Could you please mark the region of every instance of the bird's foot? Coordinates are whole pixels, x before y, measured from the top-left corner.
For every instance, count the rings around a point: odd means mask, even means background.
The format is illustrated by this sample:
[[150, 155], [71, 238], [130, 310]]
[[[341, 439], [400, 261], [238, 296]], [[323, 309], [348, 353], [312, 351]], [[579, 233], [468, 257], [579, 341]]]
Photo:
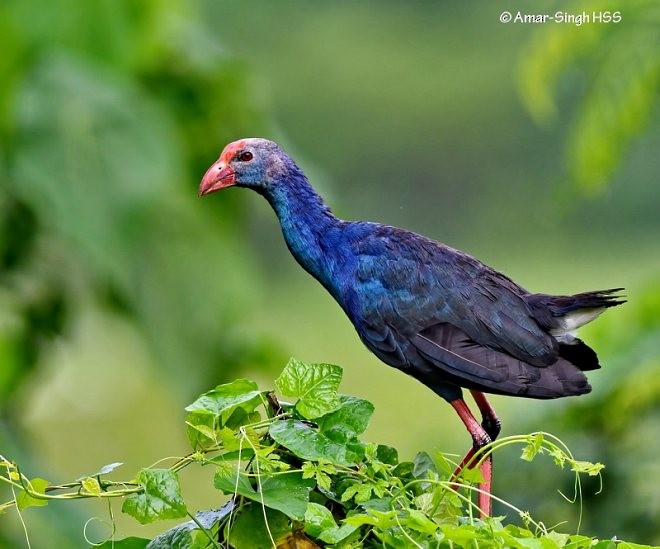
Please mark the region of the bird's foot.
[[492, 442], [492, 438], [490, 434], [484, 426], [484, 432], [473, 436], [473, 453], [478, 453], [482, 448], [486, 446]]
[[491, 439], [489, 443], [495, 440], [498, 436], [501, 430], [501, 421], [496, 417], [490, 417], [484, 416], [481, 425]]

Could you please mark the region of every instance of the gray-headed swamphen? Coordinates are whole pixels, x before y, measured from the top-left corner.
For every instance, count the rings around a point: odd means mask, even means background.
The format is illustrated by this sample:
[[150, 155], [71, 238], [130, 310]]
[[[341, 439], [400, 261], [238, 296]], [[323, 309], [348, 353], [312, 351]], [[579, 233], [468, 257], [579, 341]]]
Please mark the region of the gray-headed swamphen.
[[[625, 302], [612, 289], [567, 296], [532, 294], [502, 274], [462, 252], [409, 231], [375, 223], [346, 221], [336, 218], [310, 184], [301, 169], [273, 142], [256, 137], [230, 143], [204, 176], [199, 189], [200, 196], [232, 186], [251, 188], [266, 198], [279, 219], [286, 244], [298, 263], [327, 289], [346, 313], [364, 344], [382, 361], [416, 378], [451, 404], [473, 438], [473, 445], [455, 473], [470, 462], [476, 451], [497, 437], [501, 425], [484, 393], [546, 399], [589, 393], [591, 389], [584, 372], [600, 367], [595, 352], [574, 335], [576, 329], [597, 317], [605, 309]], [[492, 462], [489, 457], [480, 465], [484, 480], [477, 500], [482, 515], [489, 515]], [[470, 391], [480, 411], [482, 424], [474, 417], [462, 396], [462, 387]]]

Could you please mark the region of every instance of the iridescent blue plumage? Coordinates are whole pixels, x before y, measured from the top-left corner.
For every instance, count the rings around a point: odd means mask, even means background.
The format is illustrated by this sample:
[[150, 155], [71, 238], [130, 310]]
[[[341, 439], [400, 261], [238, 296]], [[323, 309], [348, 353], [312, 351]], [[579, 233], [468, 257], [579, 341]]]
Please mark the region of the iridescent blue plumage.
[[[251, 188], [264, 196], [276, 212], [289, 250], [304, 269], [321, 282], [347, 314], [364, 344], [382, 361], [413, 376], [451, 403], [472, 435], [475, 448], [484, 445], [499, 434], [499, 421], [482, 392], [537, 398], [553, 398], [582, 394], [592, 390], [583, 372], [600, 367], [595, 353], [573, 334], [575, 329], [598, 316], [605, 309], [623, 302], [610, 290], [567, 296], [531, 294], [505, 276], [464, 253], [409, 231], [375, 223], [343, 221], [335, 217], [312, 187], [299, 167], [274, 143], [261, 139], [247, 139], [228, 144], [218, 161], [206, 173], [200, 187], [200, 195], [233, 185]], [[485, 482], [479, 504], [483, 514], [489, 514], [490, 460], [482, 464]], [[483, 421], [480, 426], [462, 400], [462, 388], [470, 389], [482, 413]], [[469, 463], [470, 452], [462, 464]]]

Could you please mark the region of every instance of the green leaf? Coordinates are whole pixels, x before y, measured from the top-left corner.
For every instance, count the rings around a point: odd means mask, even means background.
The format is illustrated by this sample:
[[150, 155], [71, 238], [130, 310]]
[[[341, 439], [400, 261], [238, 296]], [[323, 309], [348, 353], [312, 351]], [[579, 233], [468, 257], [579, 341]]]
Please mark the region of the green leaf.
[[476, 547], [478, 544], [473, 541], [475, 540], [479, 540], [482, 536], [474, 530], [477, 530], [471, 525], [462, 525], [458, 526], [450, 525], [444, 525], [440, 527], [443, 534], [457, 546], [460, 547]]
[[556, 465], [563, 468], [568, 458], [567, 454], [558, 448], [552, 448], [549, 452], [549, 454], [553, 459]]
[[393, 510], [385, 511], [379, 511], [374, 509], [370, 509], [368, 514], [359, 514], [348, 517], [343, 521], [346, 523], [354, 526], [371, 525], [381, 529], [381, 530], [385, 530], [397, 524], [397, 511]]
[[300, 421], [292, 419], [279, 421], [271, 425], [269, 432], [275, 441], [286, 447], [300, 457], [307, 460], [323, 460], [344, 465], [353, 465], [360, 461], [364, 458], [364, 445], [355, 437], [366, 429], [374, 408], [370, 402], [362, 399], [342, 395], [338, 398], [339, 408], [317, 419], [318, 430]]
[[[657, 546], [652, 546], [643, 544], [639, 544], [622, 541], [617, 540], [617, 543], [610, 541], [608, 542], [614, 545], [613, 549], [657, 549]], [[592, 546], [597, 549], [599, 549], [600, 544], [604, 545], [604, 541], [599, 542], [601, 543]]]
[[229, 542], [234, 549], [272, 549], [271, 535], [276, 542], [291, 532], [291, 524], [289, 518], [281, 512], [266, 508], [266, 522], [264, 518], [263, 508], [258, 504], [254, 503], [242, 507], [229, 532]]
[[544, 537], [550, 540], [554, 543], [561, 548], [567, 544], [569, 539], [569, 535], [560, 533], [553, 531], [549, 531]]
[[371, 443], [367, 443], [365, 446], [365, 461], [369, 469], [375, 474], [387, 474], [388, 469], [388, 465], [379, 460], [377, 456], [378, 452], [378, 445]]
[[362, 503], [367, 501], [370, 499], [373, 492], [373, 485], [369, 483], [364, 483], [358, 485], [354, 498], [356, 503]]
[[187, 513], [186, 505], [181, 495], [179, 479], [177, 473], [166, 469], [144, 469], [137, 475], [137, 482], [143, 487], [143, 492], [133, 494], [127, 497], [122, 507], [122, 511], [134, 517], [143, 525], [157, 520], [185, 517]]
[[219, 436], [224, 443], [228, 437], [227, 429], [230, 433], [235, 429], [253, 420], [258, 420], [259, 416], [254, 414], [255, 408], [262, 403], [262, 393], [254, 382], [244, 379], [239, 379], [231, 383], [220, 385], [211, 391], [204, 393], [194, 402], [185, 408], [189, 413], [187, 418], [188, 432], [188, 437], [193, 449], [201, 448], [216, 444]]
[[305, 515], [305, 532], [313, 537], [318, 537], [323, 531], [337, 527], [337, 525], [332, 514], [329, 509], [322, 505], [309, 502]]
[[[34, 497], [23, 490], [16, 495], [16, 503], [19, 510], [22, 510], [29, 507], [40, 506], [44, 506], [48, 504], [48, 500]], [[41, 478], [34, 478], [29, 481], [29, 485], [32, 490], [38, 494], [45, 494], [45, 489], [51, 483]]]
[[[247, 413], [253, 412], [258, 405], [262, 403], [261, 396], [262, 392], [258, 390], [257, 383], [244, 379], [239, 379], [230, 383], [219, 385], [214, 389], [203, 394], [191, 404], [185, 408], [186, 411], [207, 414], [219, 418], [221, 425], [224, 424], [235, 411], [240, 408]], [[191, 423], [195, 424], [195, 422], [188, 419]], [[199, 417], [196, 413], [195, 418]]]
[[543, 443], [544, 439], [542, 433], [536, 433], [529, 436], [528, 439], [529, 440], [528, 444], [524, 447], [521, 455], [521, 459], [531, 462], [535, 457], [541, 450]]
[[324, 433], [328, 438], [340, 442], [344, 442], [354, 438], [365, 431], [372, 415], [374, 411], [374, 407], [372, 403], [366, 400], [354, 397], [343, 395], [338, 396], [339, 406], [337, 410], [326, 414], [316, 420], [320, 431]]
[[[262, 503], [266, 506], [280, 511], [295, 520], [303, 521], [309, 499], [309, 494], [315, 484], [314, 480], [302, 478], [302, 474], [298, 472], [284, 473], [269, 477], [262, 477], [261, 493], [251, 485], [250, 478], [233, 470], [229, 475], [227, 470], [217, 473], [214, 478], [214, 484], [216, 488], [229, 495], [236, 493], [257, 502]], [[256, 478], [254, 480], [255, 486], [257, 486]]]
[[218, 420], [215, 416], [206, 412], [190, 412], [187, 417], [187, 434], [191, 447], [195, 450], [211, 446], [216, 443], [216, 428]]
[[207, 533], [200, 530], [199, 525], [209, 532], [223, 519], [235, 509], [235, 504], [230, 500], [221, 508], [217, 510], [207, 510], [196, 513], [195, 517], [197, 522], [191, 520], [176, 526], [164, 532], [153, 539], [148, 545], [148, 549], [169, 549], [173, 548], [182, 549], [189, 549], [204, 548], [208, 546], [209, 540]]
[[[148, 544], [147, 549], [168, 549], [172, 548], [181, 549], [192, 549], [194, 541], [193, 536], [195, 529], [188, 526], [189, 523], [185, 523], [168, 530], [153, 540]], [[208, 537], [205, 536], [207, 540], [208, 542]]]
[[81, 483], [84, 490], [92, 494], [96, 495], [100, 495], [102, 491], [98, 481], [96, 478], [88, 477], [89, 478], [82, 479]]
[[408, 461], [404, 461], [395, 466], [392, 470], [392, 475], [404, 481], [409, 481], [415, 478], [413, 474], [414, 470], [414, 466], [413, 462]]
[[356, 438], [343, 444], [332, 440], [317, 430], [298, 420], [289, 419], [274, 422], [269, 429], [270, 436], [277, 442], [290, 450], [299, 457], [306, 460], [324, 460], [334, 463], [350, 466], [360, 462], [364, 456], [364, 447]]
[[340, 404], [337, 394], [342, 375], [342, 369], [338, 366], [327, 364], [306, 364], [292, 357], [276, 381], [277, 386], [283, 395], [298, 398], [296, 409], [302, 416], [308, 419], [314, 419], [337, 409]]
[[[217, 439], [216, 430], [211, 426], [204, 424], [204, 420], [200, 418], [198, 422], [196, 417], [194, 423], [187, 421], [186, 423], [190, 430], [196, 431], [196, 433], [189, 436], [190, 441], [202, 441], [214, 444], [217, 443]], [[197, 444], [193, 445], [197, 447]]]
[[578, 473], [586, 473], [590, 476], [595, 476], [599, 474], [605, 466], [600, 463], [594, 463], [586, 461], [582, 461], [576, 460], [571, 463], [571, 470]]
[[344, 502], [350, 501], [353, 497], [356, 503], [363, 503], [369, 500], [371, 496], [373, 489], [373, 485], [370, 483], [356, 483], [349, 486], [344, 492], [341, 497], [341, 501]]
[[261, 437], [254, 429], [250, 427], [246, 427], [240, 435], [242, 442], [244, 448], [257, 449], [260, 447], [261, 441]]
[[465, 466], [460, 473], [460, 478], [465, 482], [473, 484], [479, 484], [484, 482], [484, 478], [483, 474], [480, 469], [481, 468], [475, 467], [470, 468]]
[[237, 450], [241, 447], [239, 438], [234, 431], [226, 427], [224, 427], [217, 432], [217, 436], [221, 443], [224, 449], [229, 452]]
[[243, 407], [239, 407], [234, 410], [226, 421], [225, 426], [233, 430], [237, 430], [239, 427], [248, 425], [260, 421], [261, 415], [257, 412], [247, 412]]
[[377, 447], [376, 456], [379, 461], [386, 464], [395, 466], [399, 464], [398, 455], [398, 451], [393, 447], [385, 445], [379, 444]]
[[434, 455], [434, 463], [439, 473], [444, 473], [444, 475], [449, 476], [453, 473], [455, 466], [446, 458], [442, 452], [436, 451]]
[[347, 524], [359, 527], [360, 526], [367, 525], [378, 526], [378, 519], [371, 515], [367, 514], [356, 514], [348, 517], [343, 521]]
[[390, 497], [386, 498], [371, 499], [359, 505], [364, 509], [368, 511], [370, 510], [374, 510], [382, 512], [387, 512], [391, 510], [393, 505], [393, 499]]
[[349, 524], [337, 525], [331, 512], [325, 506], [315, 503], [310, 503], [305, 514], [305, 532], [309, 535], [322, 541], [329, 544], [335, 544], [347, 537], [356, 530], [359, 526]]
[[[591, 549], [620, 549], [621, 545], [611, 540], [596, 540], [586, 547], [588, 547]], [[625, 547], [630, 544], [627, 544], [622, 547]]]
[[303, 478], [314, 478], [319, 488], [326, 490], [330, 490], [331, 486], [331, 479], [330, 475], [336, 474], [337, 470], [334, 465], [321, 461], [316, 463], [305, 461], [302, 466]]
[[415, 508], [416, 508], [424, 513], [429, 513], [433, 510], [435, 501], [434, 502], [435, 490], [432, 492], [425, 492], [413, 498]]
[[267, 474], [279, 471], [285, 471], [291, 468], [290, 464], [282, 460], [278, 454], [273, 454], [263, 457], [259, 458], [259, 467], [261, 472]]
[[418, 510], [412, 509], [407, 509], [408, 516], [405, 520], [405, 524], [410, 528], [417, 531], [428, 534], [434, 534], [438, 528], [438, 524], [430, 520], [425, 514]]
[[349, 536], [359, 528], [359, 526], [348, 524], [342, 524], [341, 526], [328, 529], [322, 532], [318, 537], [318, 539], [326, 543], [331, 544], [335, 544], [343, 540]]
[[419, 452], [415, 457], [413, 461], [414, 468], [413, 469], [413, 475], [415, 478], [422, 479], [430, 478], [433, 474], [437, 474], [435, 464], [427, 452]]
[[[539, 539], [531, 531], [512, 525], [507, 525], [504, 529], [498, 528], [496, 535], [496, 539], [502, 541], [506, 547], [510, 547], [518, 549], [557, 549], [560, 547], [552, 540], [544, 537]], [[477, 532], [483, 537], [483, 529]]]

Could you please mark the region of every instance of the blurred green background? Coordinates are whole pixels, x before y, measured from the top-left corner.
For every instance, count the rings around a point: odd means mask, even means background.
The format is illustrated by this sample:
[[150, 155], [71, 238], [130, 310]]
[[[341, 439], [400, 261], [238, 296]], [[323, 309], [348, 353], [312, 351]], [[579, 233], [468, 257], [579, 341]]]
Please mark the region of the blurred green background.
[[[183, 409], [198, 393], [241, 375], [268, 387], [289, 356], [344, 366], [343, 391], [373, 400], [377, 409], [366, 439], [395, 445], [407, 459], [419, 449], [463, 453], [470, 439], [449, 407], [420, 384], [381, 364], [363, 348], [338, 306], [291, 260], [265, 200], [237, 189], [199, 201], [195, 193], [200, 177], [227, 142], [249, 135], [276, 139], [299, 162], [339, 216], [404, 226], [470, 252], [535, 292], [563, 293], [624, 286], [630, 303], [605, 315], [581, 334], [598, 349], [604, 369], [591, 373], [592, 395], [550, 403], [494, 397], [507, 435], [543, 429], [564, 438], [577, 457], [606, 463], [602, 494], [595, 482], [586, 486], [582, 533], [660, 544], [660, 211], [659, 161], [660, 11], [657, 1], [534, 3], [534, 13], [622, 10], [620, 24], [546, 25], [501, 24], [501, 11], [532, 10], [526, 2], [337, 1], [101, 0], [4, 0], [0, 12], [0, 453], [23, 464], [27, 474], [62, 483], [85, 475], [114, 460], [126, 463], [114, 476], [121, 479], [163, 457], [187, 453]], [[550, 525], [566, 520], [562, 530], [576, 530], [579, 506], [566, 503], [555, 490], [571, 491], [572, 477], [546, 461], [524, 464], [515, 449], [496, 455], [495, 492]], [[99, 541], [107, 535], [107, 507], [95, 501], [27, 510], [24, 514], [33, 547], [84, 547], [83, 526], [93, 516], [87, 535]], [[208, 482], [212, 472], [183, 472], [184, 494], [192, 510], [217, 506], [220, 498]], [[15, 511], [0, 517], [0, 546], [21, 548], [26, 543]], [[160, 523], [146, 529], [121, 514], [117, 503], [119, 536], [160, 532], [172, 524]]]

